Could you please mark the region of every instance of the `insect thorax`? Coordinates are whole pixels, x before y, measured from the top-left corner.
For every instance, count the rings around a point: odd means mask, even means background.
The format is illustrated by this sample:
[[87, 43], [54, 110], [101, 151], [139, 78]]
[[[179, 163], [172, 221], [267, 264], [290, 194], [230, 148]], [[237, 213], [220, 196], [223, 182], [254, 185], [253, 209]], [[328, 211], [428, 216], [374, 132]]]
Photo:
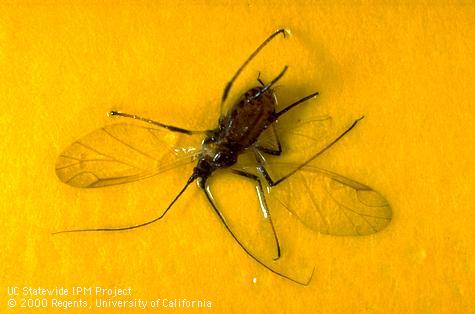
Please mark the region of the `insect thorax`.
[[212, 138], [207, 138], [203, 141], [202, 148], [202, 155], [201, 159], [206, 160], [214, 169], [228, 167], [236, 163], [237, 159], [238, 151], [233, 147], [227, 144], [228, 143], [218, 142]]

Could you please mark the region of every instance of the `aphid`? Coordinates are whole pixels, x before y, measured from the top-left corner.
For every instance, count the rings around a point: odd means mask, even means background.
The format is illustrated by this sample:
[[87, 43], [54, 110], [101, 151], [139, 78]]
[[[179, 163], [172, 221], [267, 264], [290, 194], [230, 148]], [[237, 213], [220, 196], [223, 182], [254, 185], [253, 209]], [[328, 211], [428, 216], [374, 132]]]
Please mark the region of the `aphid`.
[[[384, 198], [369, 187], [325, 170], [309, 167], [309, 163], [324, 152], [354, 128], [362, 118], [356, 120], [339, 135], [328, 141], [324, 147], [315, 152], [302, 163], [292, 167], [282, 165], [288, 171], [276, 179], [271, 176], [265, 156], [279, 156], [284, 152], [274, 127], [277, 119], [299, 105], [317, 96], [318, 91], [308, 95], [278, 111], [276, 109], [277, 99], [273, 86], [286, 74], [287, 66], [270, 82], [265, 83], [258, 77], [259, 85], [247, 90], [234, 105], [224, 114], [224, 106], [234, 82], [251, 60], [273, 39], [280, 34], [286, 37], [286, 29], [279, 29], [267, 38], [245, 61], [226, 85], [221, 99], [219, 120], [216, 129], [201, 131], [193, 131], [118, 111], [111, 111], [110, 115], [139, 120], [146, 123], [147, 127], [130, 124], [115, 124], [101, 128], [75, 142], [60, 155], [56, 164], [56, 173], [60, 180], [72, 186], [84, 188], [102, 187], [136, 181], [196, 160], [196, 165], [184, 186], [160, 216], [150, 221], [128, 227], [67, 230], [56, 233], [88, 231], [111, 231], [128, 230], [145, 226], [162, 219], [191, 183], [196, 180], [218, 217], [232, 237], [250, 257], [273, 273], [295, 282], [306, 285], [310, 281], [312, 274], [305, 283], [273, 269], [270, 265], [259, 258], [239, 239], [216, 202], [210, 188], [208, 178], [219, 170], [227, 170], [234, 174], [254, 181], [264, 220], [272, 232], [275, 249], [274, 261], [281, 257], [281, 249], [270, 211], [267, 206], [264, 185], [269, 188], [302, 176], [318, 181], [322, 189], [311, 190], [307, 185], [302, 190], [312, 197], [313, 207], [295, 209], [284, 204], [304, 225], [318, 232], [336, 235], [362, 235], [374, 233], [386, 227], [391, 219], [391, 209]], [[253, 169], [237, 165], [238, 157], [249, 152], [255, 161]], [[204, 137], [200, 148], [193, 147], [188, 141], [197, 136]], [[169, 134], [176, 134], [175, 143], [168, 143]]]

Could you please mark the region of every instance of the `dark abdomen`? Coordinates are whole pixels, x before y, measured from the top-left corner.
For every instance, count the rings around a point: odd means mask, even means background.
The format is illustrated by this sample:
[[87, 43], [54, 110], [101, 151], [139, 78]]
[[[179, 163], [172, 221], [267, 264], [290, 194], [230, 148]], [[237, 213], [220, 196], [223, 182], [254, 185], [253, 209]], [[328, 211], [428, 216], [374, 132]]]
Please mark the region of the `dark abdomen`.
[[273, 90], [268, 90], [257, 98], [253, 99], [253, 96], [257, 94], [263, 87], [256, 87], [247, 91], [231, 109], [224, 119], [222, 124], [223, 128], [220, 133], [220, 138], [228, 144], [231, 145], [240, 152], [255, 143], [260, 135], [273, 121], [273, 116], [275, 112], [276, 100]]

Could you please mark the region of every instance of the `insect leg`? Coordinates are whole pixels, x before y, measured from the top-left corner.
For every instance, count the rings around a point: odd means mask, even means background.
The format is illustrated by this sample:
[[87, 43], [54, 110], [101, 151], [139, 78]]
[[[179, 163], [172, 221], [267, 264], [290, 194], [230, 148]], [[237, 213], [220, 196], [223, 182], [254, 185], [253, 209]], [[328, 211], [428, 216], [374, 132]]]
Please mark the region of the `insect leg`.
[[81, 229], [77, 229], [60, 231], [52, 233], [53, 234], [69, 233], [78, 232], [103, 232], [122, 231], [134, 229], [146, 226], [155, 222], [163, 218], [169, 210], [175, 203], [185, 191], [190, 184], [196, 179], [196, 175], [194, 173], [188, 180], [184, 187], [182, 189], [176, 196], [163, 213], [159, 216], [149, 221], [131, 226], [114, 228], [101, 228]]
[[110, 111], [108, 114], [111, 116], [119, 116], [127, 118], [131, 118], [137, 120], [143, 121], [147, 123], [167, 129], [173, 132], [177, 132], [182, 133], [189, 135], [196, 134], [204, 134], [208, 132], [209, 131], [197, 131], [189, 130], [182, 128], [170, 125], [164, 124], [160, 122], [156, 121], [136, 115], [132, 114], [125, 113], [117, 111]]
[[279, 34], [283, 34], [284, 37], [290, 33], [288, 30], [284, 29], [279, 29], [272, 34], [253, 52], [240, 67], [236, 72], [229, 82], [226, 85], [224, 89], [221, 101], [220, 108], [220, 117], [224, 116], [223, 115], [223, 106], [228, 96], [230, 90], [234, 82], [242, 71], [253, 58], [275, 37]]
[[225, 218], [219, 210], [216, 205], [208, 184], [209, 183], [205, 182], [203, 189], [206, 196], [213, 209], [224, 226], [233, 238], [238, 244], [246, 253], [249, 256], [259, 264], [267, 269], [271, 272], [286, 279], [301, 285], [307, 286], [310, 282], [313, 276], [314, 270], [312, 272], [310, 276], [307, 281], [303, 282], [297, 280], [290, 277], [271, 268], [264, 263], [255, 256], [244, 246], [233, 232], [227, 223]]
[[306, 101], [319, 95], [318, 91], [313, 93], [303, 98], [292, 104], [288, 106], [282, 110], [274, 114], [275, 119], [276, 121], [278, 117], [284, 114], [289, 111], [289, 110]]
[[255, 148], [259, 151], [267, 154], [276, 156], [280, 156], [282, 152], [282, 147], [279, 138], [275, 129], [275, 124], [273, 124], [265, 131], [268, 132], [272, 132], [273, 140], [275, 140], [275, 143], [271, 143], [277, 146], [276, 148], [274, 147], [267, 147], [260, 143], [257, 143]]
[[364, 118], [363, 116], [353, 122], [348, 128], [332, 141], [328, 144], [322, 149], [312, 156], [311, 157], [289, 173], [280, 178], [276, 180], [273, 180], [266, 169], [264, 163], [262, 156], [256, 154], [256, 158], [259, 166], [257, 167], [259, 171], [264, 177], [270, 186], [275, 186], [284, 181], [291, 176], [322, 154], [326, 151], [332, 146], [336, 143], [348, 133], [356, 126], [358, 122]]
[[281, 256], [281, 252], [280, 245], [275, 229], [269, 209], [268, 209], [262, 184], [259, 178], [253, 174], [242, 171], [243, 170], [232, 169], [231, 171], [235, 174], [251, 179], [256, 181], [257, 192], [261, 207], [263, 211], [264, 217], [269, 222], [272, 229], [273, 234], [276, 245], [276, 250], [277, 254], [274, 260], [278, 260]]

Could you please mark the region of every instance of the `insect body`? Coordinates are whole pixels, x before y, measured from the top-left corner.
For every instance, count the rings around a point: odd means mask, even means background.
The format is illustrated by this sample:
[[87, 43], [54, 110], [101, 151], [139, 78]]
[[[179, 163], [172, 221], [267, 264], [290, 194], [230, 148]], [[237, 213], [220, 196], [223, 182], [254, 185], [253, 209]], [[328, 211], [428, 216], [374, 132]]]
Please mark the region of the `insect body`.
[[[279, 34], [286, 35], [286, 30], [279, 29], [263, 42], [244, 63], [226, 86], [221, 101], [221, 112], [217, 127], [213, 130], [193, 131], [125, 113], [112, 111], [112, 115], [144, 121], [152, 126], [147, 128], [126, 124], [117, 124], [105, 127], [95, 131], [74, 143], [60, 156], [56, 165], [56, 173], [61, 180], [70, 185], [80, 187], [98, 187], [125, 183], [145, 178], [174, 167], [183, 160], [179, 158], [167, 165], [167, 151], [159, 147], [165, 145], [163, 131], [168, 131], [188, 137], [199, 135], [204, 136], [200, 149], [188, 148], [178, 151], [198, 159], [191, 175], [182, 189], [160, 216], [148, 222], [121, 228], [103, 228], [68, 230], [56, 233], [87, 231], [110, 231], [129, 230], [150, 224], [162, 218], [192, 182], [196, 180], [219, 218], [231, 235], [246, 253], [261, 265], [278, 275], [301, 284], [308, 284], [311, 274], [305, 283], [275, 270], [253, 254], [232, 229], [214, 199], [208, 184], [208, 178], [219, 169], [228, 169], [234, 174], [254, 181], [265, 219], [272, 233], [275, 250], [274, 261], [281, 257], [280, 245], [269, 210], [266, 203], [262, 180], [270, 187], [275, 186], [294, 178], [297, 172], [309, 171], [306, 166], [356, 126], [361, 119], [355, 120], [349, 127], [306, 160], [279, 178], [273, 179], [267, 169], [267, 165], [263, 155], [281, 155], [282, 148], [274, 128], [274, 123], [281, 116], [304, 102], [317, 96], [318, 92], [313, 93], [287, 106], [280, 111], [276, 110], [277, 99], [273, 88], [274, 84], [282, 78], [287, 70], [286, 65], [278, 76], [266, 84], [258, 77], [260, 85], [250, 89], [224, 114], [223, 105], [234, 82], [241, 72], [266, 44]], [[325, 209], [318, 205], [304, 213], [295, 212], [296, 216], [307, 226], [319, 232], [338, 235], [361, 235], [374, 233], [384, 228], [391, 219], [391, 209], [383, 197], [378, 193], [366, 186], [332, 173], [314, 169], [312, 175], [324, 185], [329, 185], [321, 194], [329, 194], [322, 203], [328, 204]], [[246, 152], [250, 152], [255, 156], [257, 174], [235, 166], [239, 156]], [[265, 131], [273, 134], [270, 144], [262, 140]], [[310, 214], [312, 219], [302, 220]], [[307, 189], [308, 194], [316, 193]], [[339, 192], [333, 193], [333, 188]]]
[[[209, 132], [202, 145], [202, 155], [195, 170], [195, 176], [204, 180], [216, 169], [226, 167], [230, 167], [236, 163], [238, 155], [254, 145], [263, 131], [267, 129], [277, 119], [280, 114], [275, 112], [276, 101], [276, 97], [273, 91], [270, 87], [276, 81], [285, 73], [286, 67], [280, 75], [272, 82], [266, 86], [253, 88], [246, 92], [241, 98], [220, 121], [216, 129]], [[319, 93], [311, 94], [312, 97]]]
[[263, 87], [256, 87], [246, 92], [239, 101], [235, 104], [227, 115], [221, 120], [217, 129], [212, 132], [205, 140], [203, 144], [203, 157], [202, 161], [219, 168], [233, 165], [237, 160], [237, 155], [241, 153], [255, 143], [262, 132], [270, 126], [276, 119], [275, 109], [276, 101], [272, 90], [262, 91]]

